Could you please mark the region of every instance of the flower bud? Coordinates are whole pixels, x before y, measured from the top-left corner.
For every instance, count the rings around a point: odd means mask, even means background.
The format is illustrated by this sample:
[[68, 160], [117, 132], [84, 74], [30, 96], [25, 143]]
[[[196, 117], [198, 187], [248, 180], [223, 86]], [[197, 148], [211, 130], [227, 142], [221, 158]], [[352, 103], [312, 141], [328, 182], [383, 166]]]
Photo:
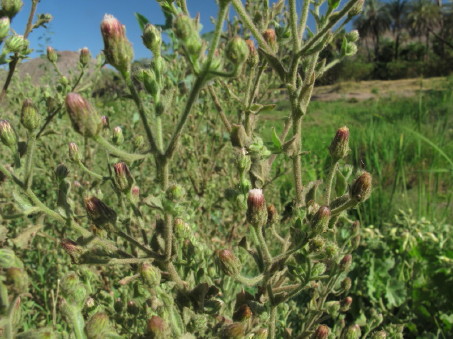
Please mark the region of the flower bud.
[[309, 248], [310, 252], [318, 252], [323, 249], [325, 244], [325, 240], [322, 237], [318, 236], [313, 237], [315, 238], [310, 239], [309, 244]]
[[247, 60], [249, 53], [249, 48], [247, 44], [241, 37], [237, 36], [232, 39], [229, 42], [226, 47], [226, 56], [230, 62], [232, 62], [235, 66], [236, 67], [242, 64]]
[[241, 323], [233, 323], [227, 325], [223, 327], [222, 332], [222, 336], [220, 337], [227, 339], [240, 339], [244, 338], [245, 334], [245, 328], [243, 324]]
[[350, 268], [352, 263], [352, 255], [350, 254], [346, 254], [341, 260], [339, 264], [339, 267], [342, 272], [346, 272], [349, 271]]
[[220, 266], [220, 267], [224, 273], [225, 274], [233, 277], [238, 275], [240, 273], [242, 265], [239, 259], [234, 255], [232, 251], [228, 250], [220, 250], [219, 252], [218, 250], [218, 255]]
[[267, 219], [267, 224], [270, 225], [277, 223], [277, 222], [279, 218], [278, 212], [276, 208], [273, 204], [268, 204], [267, 207], [268, 218]]
[[109, 129], [110, 124], [109, 123], [109, 119], [108, 117], [104, 115], [105, 116], [101, 116], [101, 124], [103, 129]]
[[350, 188], [350, 190], [349, 194], [351, 199], [353, 199], [358, 202], [362, 202], [368, 199], [371, 194], [372, 184], [372, 177], [369, 172], [365, 172], [357, 178]]
[[85, 327], [85, 330], [88, 338], [93, 338], [98, 339], [105, 338], [111, 331], [111, 327], [108, 315], [104, 313], [100, 312], [96, 313], [90, 318]]
[[311, 338], [312, 339], [327, 339], [330, 333], [330, 329], [328, 326], [324, 325], [320, 324], [322, 325], [318, 325], [317, 329], [316, 329]]
[[9, 17], [10, 19], [14, 17], [20, 10], [22, 8], [23, 4], [22, 0], [2, 0], [1, 3], [1, 8], [0, 15]]
[[268, 44], [272, 45], [276, 43], [276, 34], [274, 29], [268, 29], [263, 32], [263, 37]]
[[128, 313], [132, 315], [137, 315], [140, 311], [140, 309], [136, 302], [132, 300], [131, 300], [127, 302], [127, 306], [126, 308]]
[[338, 129], [335, 136], [330, 145], [329, 149], [331, 157], [336, 161], [344, 158], [348, 155], [349, 151], [349, 129], [345, 126]]
[[378, 332], [374, 332], [371, 336], [371, 339], [386, 339], [387, 337], [387, 332], [383, 331], [376, 331]]
[[76, 143], [71, 142], [71, 143], [68, 144], [68, 149], [69, 159], [74, 162], [76, 163], [80, 161], [81, 161], [81, 153], [80, 155], [79, 149]]
[[195, 30], [194, 24], [192, 19], [187, 16], [183, 14], [179, 14], [174, 20], [173, 22], [174, 26], [174, 32], [177, 38], [185, 42], [189, 39]]
[[7, 36], [9, 32], [10, 26], [10, 19], [7, 17], [3, 17], [1, 18], [0, 19], [0, 42], [4, 40]]
[[67, 110], [72, 123], [74, 129], [79, 133], [84, 136], [89, 137], [95, 137], [99, 132], [101, 128], [101, 121], [99, 116], [97, 112], [87, 100], [83, 98], [80, 94], [72, 92], [67, 95], [65, 101]]
[[183, 197], [185, 193], [183, 187], [179, 185], [175, 184], [173, 184], [167, 189], [166, 194], [167, 199], [174, 201], [178, 201], [179, 200]]
[[267, 211], [266, 202], [262, 190], [257, 188], [258, 189], [253, 189], [249, 191], [247, 201], [247, 221], [255, 227], [259, 227], [264, 225], [267, 221]]
[[161, 317], [157, 316], [152, 316], [147, 322], [147, 329], [150, 335], [150, 338], [157, 339], [163, 339], [168, 338], [169, 333], [168, 327], [166, 323]]
[[325, 303], [326, 312], [331, 316], [334, 317], [337, 315], [340, 309], [340, 303], [337, 301], [330, 301]]
[[12, 148], [17, 146], [17, 140], [16, 135], [12, 127], [8, 121], [6, 120], [0, 120], [0, 139], [4, 145], [9, 147]]
[[103, 202], [99, 199], [93, 196], [85, 199], [84, 198], [85, 208], [89, 217], [95, 225], [101, 227], [107, 224], [115, 224], [117, 216], [115, 211], [109, 207]]
[[162, 41], [161, 33], [159, 29], [155, 26], [151, 24], [146, 24], [143, 31], [142, 39], [144, 44], [149, 50], [153, 52], [154, 55], [160, 55], [160, 52]]
[[8, 51], [15, 53], [20, 53], [27, 49], [28, 47], [29, 42], [21, 35], [12, 35], [6, 40], [5, 45]]
[[60, 164], [56, 167], [55, 171], [55, 175], [57, 180], [60, 181], [64, 180], [68, 175], [69, 173], [69, 169], [64, 164]]
[[350, 326], [345, 330], [344, 335], [342, 338], [347, 339], [359, 339], [361, 336], [361, 331], [359, 325], [355, 324]]
[[88, 65], [91, 59], [91, 54], [88, 48], [86, 47], [85, 47], [80, 50], [79, 60], [80, 64], [84, 67]]
[[145, 140], [143, 136], [141, 135], [135, 135], [133, 139], [133, 144], [135, 149], [139, 150], [143, 148], [145, 144]]
[[154, 97], [155, 96], [156, 96], [159, 91], [159, 85], [157, 81], [156, 76], [153, 70], [148, 69], [143, 71], [143, 81], [145, 88], [148, 93]]
[[120, 126], [118, 126], [113, 129], [112, 138], [112, 140], [115, 145], [121, 145], [124, 141], [124, 137], [122, 129]]
[[358, 41], [360, 36], [358, 30], [353, 30], [345, 34], [346, 39], [350, 42], [356, 42]]
[[352, 286], [352, 282], [350, 278], [348, 277], [346, 277], [341, 283], [341, 287], [345, 292], [349, 290], [350, 290], [351, 286]]
[[48, 61], [52, 63], [56, 63], [58, 59], [58, 57], [57, 53], [53, 47], [49, 46], [48, 46], [46, 51], [47, 53], [47, 57]]
[[357, 249], [360, 245], [361, 237], [360, 235], [358, 235], [354, 236], [351, 240], [351, 246], [353, 250]]
[[151, 264], [143, 263], [140, 267], [140, 274], [145, 283], [150, 287], [154, 287], [159, 285], [160, 283], [161, 277], [161, 273], [159, 269]]
[[350, 17], [350, 18], [357, 15], [361, 13], [363, 8], [364, 2], [366, 0], [359, 0], [350, 10], [348, 13], [348, 17]]
[[326, 231], [331, 216], [331, 212], [329, 208], [326, 206], [321, 206], [313, 217], [311, 221], [311, 229], [313, 233], [313, 235], [318, 235]]
[[16, 295], [17, 294], [27, 293], [28, 291], [29, 280], [28, 275], [24, 269], [16, 267], [11, 267], [7, 269], [6, 274], [6, 279], [7, 284], [11, 285], [11, 287]]
[[137, 186], [133, 186], [131, 190], [131, 197], [134, 203], [137, 203], [139, 201], [140, 195], [140, 188]]
[[337, 256], [339, 249], [337, 245], [333, 242], [328, 241], [325, 246], [324, 250], [327, 257], [328, 258], [333, 258], [336, 256]]
[[248, 40], [245, 41], [249, 49], [249, 53], [248, 62], [251, 66], [258, 64], [259, 60], [259, 56], [254, 43], [253, 40], [248, 39]]
[[119, 162], [114, 165], [115, 179], [115, 183], [118, 190], [124, 193], [125, 193], [129, 192], [132, 186], [134, 181], [132, 177], [129, 169], [125, 162]]
[[24, 127], [30, 132], [34, 131], [39, 125], [40, 121], [40, 117], [37, 112], [36, 108], [31, 100], [32, 99], [25, 99], [23, 103], [21, 113], [21, 122]]
[[104, 52], [106, 61], [116, 68], [119, 72], [124, 73], [130, 71], [131, 63], [133, 59], [133, 50], [131, 45], [126, 36], [125, 27], [114, 17], [112, 15], [106, 14], [101, 24], [101, 31], [104, 43]]
[[234, 312], [233, 316], [233, 320], [236, 321], [244, 321], [249, 319], [252, 317], [253, 313], [249, 306], [247, 304], [243, 304]]
[[81, 254], [84, 252], [82, 247], [80, 246], [75, 242], [69, 239], [64, 239], [61, 241], [61, 245], [64, 250], [71, 258], [74, 263], [78, 263]]
[[85, 303], [85, 300], [87, 296], [87, 292], [85, 287], [80, 281], [76, 273], [70, 272], [65, 275], [61, 281], [61, 292], [64, 298], [66, 299], [67, 303], [75, 306], [81, 309]]
[[340, 311], [343, 312], [347, 312], [350, 308], [351, 305], [353, 301], [352, 297], [348, 297], [350, 296], [347, 297], [340, 301]]

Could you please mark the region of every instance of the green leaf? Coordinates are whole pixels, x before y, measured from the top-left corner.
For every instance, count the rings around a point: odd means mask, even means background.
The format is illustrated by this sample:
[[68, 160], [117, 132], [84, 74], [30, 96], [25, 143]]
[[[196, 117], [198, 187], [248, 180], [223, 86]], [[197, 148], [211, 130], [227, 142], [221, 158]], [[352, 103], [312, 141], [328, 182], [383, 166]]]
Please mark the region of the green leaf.
[[385, 294], [388, 304], [389, 307], [397, 307], [401, 305], [405, 302], [407, 293], [405, 285], [405, 282], [397, 279], [391, 278], [387, 283], [387, 285], [386, 294]]
[[144, 28], [145, 25], [149, 23], [149, 20], [141, 14], [137, 12], [134, 13], [134, 14], [142, 32], [143, 32]]
[[279, 138], [276, 133], [275, 128], [273, 128], [272, 141], [275, 147], [279, 149], [280, 151], [282, 147], [282, 144]]

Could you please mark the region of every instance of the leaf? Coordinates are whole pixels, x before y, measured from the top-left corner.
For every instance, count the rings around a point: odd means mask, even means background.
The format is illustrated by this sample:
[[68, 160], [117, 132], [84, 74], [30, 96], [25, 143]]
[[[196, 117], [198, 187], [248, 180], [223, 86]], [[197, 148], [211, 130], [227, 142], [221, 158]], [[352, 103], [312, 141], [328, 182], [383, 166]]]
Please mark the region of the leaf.
[[16, 192], [13, 192], [13, 197], [21, 209], [24, 214], [27, 215], [40, 211], [40, 209], [38, 207], [32, 206], [28, 200], [21, 196]]
[[145, 197], [144, 202], [145, 204], [153, 208], [157, 208], [158, 209], [163, 210], [163, 205], [161, 199], [157, 197], [153, 196], [150, 196], [146, 198]]
[[337, 8], [339, 5], [340, 4], [340, 0], [328, 0], [329, 8], [333, 10]]
[[145, 25], [149, 23], [149, 20], [141, 14], [137, 12], [134, 13], [134, 14], [142, 32], [143, 32], [144, 28]]
[[275, 128], [273, 128], [272, 141], [275, 147], [279, 149], [280, 151], [282, 147], [282, 144], [279, 138], [276, 133]]
[[407, 293], [405, 285], [405, 282], [397, 279], [392, 278], [387, 282], [386, 291], [385, 298], [386, 296], [388, 306], [391, 307], [397, 307], [401, 305], [405, 302]]
[[35, 234], [43, 228], [43, 225], [35, 225], [26, 229], [15, 238], [12, 241], [16, 247], [23, 249], [24, 249], [28, 246]]

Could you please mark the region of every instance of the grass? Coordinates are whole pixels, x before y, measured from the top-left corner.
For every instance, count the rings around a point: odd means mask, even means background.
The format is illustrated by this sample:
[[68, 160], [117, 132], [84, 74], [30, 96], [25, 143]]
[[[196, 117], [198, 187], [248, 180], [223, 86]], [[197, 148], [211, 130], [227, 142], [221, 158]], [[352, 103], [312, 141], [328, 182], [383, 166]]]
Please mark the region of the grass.
[[[304, 123], [303, 143], [305, 150], [311, 153], [309, 162], [305, 163], [307, 181], [314, 179], [316, 173], [324, 173], [328, 153], [326, 148], [337, 129], [344, 125], [349, 126], [351, 133], [351, 156], [355, 167], [365, 169], [373, 174], [374, 182], [374, 191], [371, 198], [358, 213], [364, 223], [378, 225], [390, 220], [399, 209], [413, 209], [417, 217], [423, 216], [433, 220], [442, 220], [453, 217], [452, 201], [453, 193], [448, 189], [453, 183], [453, 132], [453, 82], [451, 78], [445, 81], [441, 89], [437, 86], [432, 86], [433, 90], [421, 91], [413, 97], [383, 96], [363, 101], [352, 100], [322, 101], [313, 101]], [[283, 125], [275, 121], [283, 118], [288, 108], [283, 106], [278, 108], [278, 114], [263, 116], [268, 120], [264, 133], [265, 140], [270, 141], [273, 126]], [[437, 79], [429, 85], [436, 84], [441, 80]], [[383, 89], [379, 88], [376, 92], [383, 93]], [[382, 82], [381, 87], [388, 86]], [[375, 83], [373, 88], [379, 85]]]

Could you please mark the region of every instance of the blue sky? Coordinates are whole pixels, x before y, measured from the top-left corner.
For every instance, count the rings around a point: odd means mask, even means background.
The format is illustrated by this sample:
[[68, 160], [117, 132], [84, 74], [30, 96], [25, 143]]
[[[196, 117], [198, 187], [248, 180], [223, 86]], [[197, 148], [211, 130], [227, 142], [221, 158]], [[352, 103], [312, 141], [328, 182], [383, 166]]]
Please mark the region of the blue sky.
[[[99, 27], [104, 14], [112, 14], [126, 26], [128, 39], [133, 43], [136, 58], [150, 57], [150, 53], [141, 42], [141, 32], [134, 15], [135, 11], [148, 18], [151, 23], [164, 24], [164, 17], [156, 0], [41, 0], [38, 6], [37, 13], [51, 13], [55, 19], [48, 25], [48, 30], [40, 28], [30, 35], [30, 47], [36, 51], [30, 57], [40, 56], [39, 50], [45, 50], [48, 44], [60, 51], [66, 50], [77, 51], [84, 47], [88, 47], [94, 57], [104, 48]], [[204, 31], [212, 30], [213, 26], [210, 20], [210, 16], [216, 16], [218, 6], [214, 0], [187, 0], [188, 7], [192, 17], [200, 13]], [[24, 6], [21, 12], [13, 19], [12, 28], [19, 34], [23, 34], [31, 5], [31, 0], [24, 0]]]
[[[104, 48], [99, 27], [104, 14], [113, 14], [126, 28], [128, 38], [133, 44], [136, 59], [151, 57], [150, 53], [143, 45], [141, 41], [141, 31], [133, 13], [137, 12], [143, 15], [153, 24], [163, 24], [165, 20], [159, 5], [156, 0], [41, 0], [38, 6], [37, 13], [50, 13], [54, 18], [47, 30], [43, 28], [33, 31], [29, 37], [30, 41], [30, 47], [35, 50], [30, 57], [36, 57], [43, 53], [49, 44], [58, 51], [68, 50], [77, 51], [84, 47], [88, 47], [94, 57]], [[192, 17], [199, 13], [201, 17], [200, 20], [203, 27], [202, 33], [211, 31], [213, 27], [210, 18], [216, 16], [218, 8], [215, 0], [187, 0], [189, 11]], [[18, 34], [23, 34], [31, 5], [32, 0], [23, 0], [25, 6], [13, 20], [12, 27]], [[297, 5], [300, 11], [302, 0], [297, 0]], [[308, 25], [313, 24], [313, 19], [309, 17]], [[270, 0], [271, 4], [277, 0]], [[234, 11], [230, 10], [230, 15]]]

